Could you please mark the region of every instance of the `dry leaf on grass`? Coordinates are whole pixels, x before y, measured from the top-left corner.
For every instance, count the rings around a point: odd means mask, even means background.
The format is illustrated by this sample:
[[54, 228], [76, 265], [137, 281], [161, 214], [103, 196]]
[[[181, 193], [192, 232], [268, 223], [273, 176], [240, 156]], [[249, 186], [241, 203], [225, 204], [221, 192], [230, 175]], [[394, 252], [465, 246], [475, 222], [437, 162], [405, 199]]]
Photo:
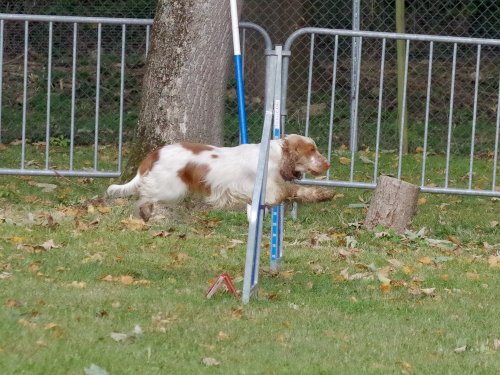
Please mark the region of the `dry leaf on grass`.
[[49, 239], [49, 240], [41, 244], [36, 246], [37, 248], [41, 248], [47, 251], [52, 249], [61, 248], [61, 245], [57, 245], [55, 244], [53, 239]]
[[463, 345], [463, 346], [455, 348], [453, 351], [456, 353], [461, 353], [465, 352], [468, 348], [467, 349], [467, 345]]
[[130, 218], [123, 220], [119, 223], [122, 225], [122, 228], [127, 230], [134, 231], [139, 231], [144, 230], [146, 229], [148, 225], [141, 219]]
[[202, 359], [202, 363], [206, 366], [208, 367], [215, 366], [219, 366], [220, 364], [220, 363], [217, 359], [210, 357], [206, 357]]
[[419, 259], [419, 263], [423, 264], [424, 265], [429, 265], [433, 263], [431, 258], [428, 256], [424, 256]]
[[85, 375], [109, 375], [108, 371], [92, 363], [89, 367], [85, 368], [84, 369]]
[[492, 255], [488, 257], [488, 263], [491, 268], [500, 268], [500, 255], [494, 256], [496, 255]]
[[349, 165], [351, 163], [351, 159], [346, 157], [340, 157], [339, 160], [340, 163], [344, 165]]
[[0, 272], [0, 280], [4, 280], [9, 278], [12, 277], [12, 273], [6, 272], [2, 271], [4, 272]]
[[118, 342], [126, 341], [129, 340], [134, 339], [142, 335], [143, 335], [143, 333], [142, 329], [139, 325], [135, 325], [132, 331], [128, 333], [120, 333], [112, 332], [110, 335], [112, 339]]

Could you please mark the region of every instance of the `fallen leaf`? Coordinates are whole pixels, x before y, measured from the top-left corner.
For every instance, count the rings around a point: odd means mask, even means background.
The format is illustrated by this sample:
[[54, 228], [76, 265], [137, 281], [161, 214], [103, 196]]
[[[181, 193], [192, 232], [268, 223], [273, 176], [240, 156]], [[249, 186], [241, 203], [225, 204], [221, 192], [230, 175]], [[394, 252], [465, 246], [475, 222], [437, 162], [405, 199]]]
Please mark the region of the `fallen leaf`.
[[452, 242], [448, 240], [442, 240], [429, 238], [425, 238], [426, 242], [432, 247], [437, 247], [445, 250], [449, 250], [454, 248], [455, 246], [456, 245]]
[[88, 256], [83, 259], [82, 259], [81, 263], [84, 264], [90, 263], [101, 262], [104, 260], [105, 254], [100, 252], [93, 254]]
[[18, 300], [12, 299], [8, 299], [5, 304], [7, 307], [12, 308], [17, 308], [22, 306], [22, 305]]
[[349, 158], [344, 157], [340, 157], [339, 160], [340, 163], [344, 165], [349, 165], [351, 163], [351, 159]]
[[229, 334], [226, 333], [222, 331], [219, 331], [218, 336], [217, 334], [217, 339], [221, 341], [229, 340], [230, 338]]
[[359, 158], [364, 164], [374, 164], [374, 161], [363, 155], [360, 155]]
[[88, 368], [84, 368], [85, 375], [109, 375], [108, 371], [92, 363]]
[[493, 346], [495, 350], [499, 350], [500, 348], [500, 339], [494, 339], [493, 344]]
[[436, 288], [422, 288], [421, 291], [426, 295], [433, 295]]
[[120, 333], [112, 332], [110, 335], [112, 339], [118, 342], [134, 339], [137, 337], [141, 336], [143, 333], [142, 329], [139, 325], [135, 325], [132, 331], [128, 333]]
[[120, 222], [123, 228], [124, 229], [132, 231], [138, 231], [145, 230], [147, 227], [147, 223], [140, 219], [130, 218], [123, 220]]
[[36, 261], [31, 263], [27, 267], [30, 272], [38, 272], [40, 270], [41, 266], [41, 262], [40, 261]]
[[381, 283], [380, 285], [380, 289], [382, 293], [387, 293], [391, 290], [391, 286], [390, 283]]
[[409, 266], [407, 266], [407, 265], [403, 267], [402, 270], [405, 275], [409, 275], [413, 273], [413, 269]]
[[488, 258], [488, 263], [491, 268], [500, 268], [500, 255], [494, 256], [496, 255], [490, 255]]
[[398, 260], [394, 259], [389, 259], [388, 261], [394, 268], [398, 269], [403, 267], [404, 265], [404, 263]]
[[232, 308], [231, 311], [231, 315], [233, 319], [241, 319], [243, 315], [243, 307], [239, 306], [241, 307]]
[[75, 281], [71, 281], [73, 282], [69, 285], [76, 288], [82, 289], [86, 288], [87, 285], [86, 282], [80, 281], [81, 282]]
[[58, 186], [54, 184], [42, 183], [32, 183], [33, 185], [42, 189], [42, 192], [53, 192]]
[[206, 366], [208, 367], [215, 366], [219, 366], [220, 364], [220, 363], [217, 359], [210, 357], [206, 357], [202, 359], [202, 363]]
[[122, 275], [124, 276], [120, 276], [120, 282], [125, 285], [130, 285], [134, 283], [134, 277], [133, 277], [129, 275]]
[[356, 239], [352, 236], [347, 236], [345, 237], [346, 243], [347, 248], [356, 248], [358, 243]]
[[12, 273], [6, 272], [1, 272], [0, 275], [0, 280], [4, 280], [10, 278], [12, 275]]
[[171, 236], [172, 233], [168, 231], [163, 230], [158, 232], [157, 232], [153, 234], [153, 238], [159, 238], [157, 237], [163, 238]]
[[111, 212], [111, 208], [106, 206], [98, 206], [97, 209], [101, 214], [106, 214], [110, 212]]
[[340, 273], [339, 281], [345, 280], [349, 280], [348, 268], [345, 268], [341, 270]]
[[422, 197], [418, 199], [417, 204], [419, 205], [423, 205], [427, 203], [427, 199], [424, 197]]
[[41, 244], [36, 247], [40, 247], [47, 251], [53, 249], [57, 248], [61, 248], [61, 246], [54, 243], [53, 239], [51, 239]]
[[472, 281], [476, 281], [480, 280], [480, 275], [478, 273], [474, 272], [466, 272], [466, 277], [467, 279]]
[[383, 238], [390, 237], [390, 233], [386, 231], [381, 231], [383, 232], [377, 232], [373, 234], [375, 234], [375, 238]]
[[294, 310], [298, 310], [299, 308], [300, 307], [296, 304], [294, 303], [290, 303], [289, 302], [288, 307]]
[[317, 263], [311, 263], [310, 266], [311, 269], [314, 275], [315, 273], [316, 275], [325, 273], [325, 268], [321, 265]]
[[419, 259], [419, 263], [426, 265], [428, 265], [432, 264], [432, 259], [428, 256], [424, 256]]

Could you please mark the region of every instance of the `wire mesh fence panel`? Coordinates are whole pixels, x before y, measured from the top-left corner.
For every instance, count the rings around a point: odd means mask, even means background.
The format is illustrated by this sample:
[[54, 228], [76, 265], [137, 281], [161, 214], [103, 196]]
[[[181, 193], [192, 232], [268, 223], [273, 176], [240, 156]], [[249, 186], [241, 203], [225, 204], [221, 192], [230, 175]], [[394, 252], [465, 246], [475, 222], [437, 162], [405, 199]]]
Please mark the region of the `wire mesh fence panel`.
[[[500, 38], [500, 2], [493, 0], [453, 0], [435, 1], [425, 0], [405, 3], [405, 31], [409, 33], [490, 38]], [[273, 43], [280, 44], [294, 31], [305, 26], [345, 29], [353, 28], [353, 1], [329, 0], [311, 0], [271, 1], [245, 0], [241, 19], [259, 24], [269, 32]], [[108, 0], [99, 2], [82, 0], [29, 0], [25, 1], [5, 1], [0, 4], [0, 12], [11, 13], [150, 18], [154, 16], [157, 0]], [[261, 36], [249, 30], [242, 36], [246, 45], [245, 68], [245, 82], [249, 129], [249, 140], [253, 142], [259, 139], [263, 121], [264, 65]], [[141, 28], [130, 27], [127, 31], [127, 76], [134, 81], [126, 90], [127, 116], [125, 120], [127, 132], [133, 127], [139, 110], [141, 82], [144, 66], [142, 56], [145, 51], [147, 38]], [[331, 64], [334, 45], [330, 37], [316, 36], [312, 68], [316, 71], [312, 86], [311, 101], [314, 121], [320, 121], [328, 91], [325, 82], [332, 78]], [[372, 41], [364, 41], [362, 48], [360, 92], [372, 94], [364, 97], [359, 107], [359, 123], [373, 123], [374, 99], [379, 72], [375, 62], [379, 60], [380, 48]], [[116, 105], [116, 98], [106, 96], [117, 85], [115, 63], [119, 56], [121, 31], [119, 26], [105, 26], [102, 31], [103, 65], [102, 106]], [[352, 65], [347, 59], [352, 53], [352, 38], [340, 38], [338, 48], [339, 58], [339, 73], [337, 83], [336, 115], [339, 127], [348, 127], [349, 114], [346, 105], [350, 100]], [[395, 32], [395, 0], [360, 0], [360, 30]], [[447, 124], [449, 105], [444, 102], [451, 72], [446, 69], [450, 46], [435, 45], [435, 103], [431, 109], [434, 121]], [[419, 65], [426, 64], [427, 49], [424, 44], [415, 43], [411, 45], [408, 84], [412, 88], [406, 109], [418, 123], [422, 117], [423, 77], [419, 76]], [[289, 84], [291, 101], [299, 103], [307, 91], [310, 56], [310, 41], [303, 39], [294, 44], [295, 61], [290, 68]], [[474, 88], [470, 76], [474, 71], [475, 50], [461, 47], [458, 51], [461, 63], [457, 65], [455, 93], [457, 116], [468, 116], [463, 106], [470, 105], [470, 90]], [[71, 65], [70, 56], [64, 56], [72, 42], [71, 24], [54, 27], [54, 41], [55, 87], [60, 80], [63, 93], [65, 83], [63, 66]], [[22, 56], [23, 24], [6, 26], [4, 35], [7, 70], [5, 80], [12, 81], [11, 70], [21, 69], [22, 64], [16, 64]], [[225, 141], [228, 145], [238, 143], [238, 132], [234, 82], [230, 79], [226, 100]], [[46, 43], [47, 25], [31, 25], [30, 30], [30, 71], [35, 68], [34, 62], [46, 54], [42, 46]], [[95, 52], [95, 26], [86, 26], [79, 30], [78, 53], [80, 62], [91, 61]], [[491, 51], [484, 49], [481, 58], [481, 85], [491, 85], [488, 95], [478, 98], [478, 106], [490, 106], [495, 79], [490, 77], [494, 62], [488, 61]], [[397, 90], [397, 61], [395, 44], [387, 43], [387, 80], [385, 89], [389, 94]], [[79, 85], [77, 95], [85, 99], [87, 84], [92, 74], [91, 63], [86, 72], [78, 72]], [[94, 108], [90, 103], [79, 108], [76, 115], [82, 122], [91, 124]], [[361, 145], [377, 135], [373, 125], [360, 126], [359, 140]], [[289, 119], [297, 119], [297, 126], [305, 128], [306, 124], [300, 119], [305, 109], [298, 104], [290, 106]], [[383, 134], [381, 148], [390, 149], [399, 140], [394, 129]], [[383, 105], [396, 107], [382, 118], [383, 124], [397, 122], [397, 103], [384, 101]], [[478, 118], [478, 138], [487, 139], [491, 136], [489, 128], [483, 124], [490, 119]], [[447, 131], [436, 126], [431, 135], [436, 144], [431, 146], [438, 150], [443, 148], [441, 133]], [[467, 152], [469, 141], [456, 137], [451, 150]], [[410, 130], [409, 149], [416, 145], [414, 134], [423, 131], [415, 124]], [[61, 115], [66, 107], [62, 98], [51, 103], [56, 108], [61, 107]], [[81, 129], [77, 139], [85, 141], [85, 132]], [[338, 145], [346, 142], [339, 133]], [[495, 114], [491, 106], [489, 112], [480, 112]], [[439, 93], [438, 84], [443, 94]]]

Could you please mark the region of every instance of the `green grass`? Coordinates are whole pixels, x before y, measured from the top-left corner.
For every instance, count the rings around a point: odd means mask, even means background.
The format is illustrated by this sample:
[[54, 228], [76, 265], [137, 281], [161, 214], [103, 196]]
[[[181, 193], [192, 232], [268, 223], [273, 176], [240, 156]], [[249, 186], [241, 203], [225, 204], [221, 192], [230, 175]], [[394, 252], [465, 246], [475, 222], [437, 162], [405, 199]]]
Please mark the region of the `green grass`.
[[[0, 176], [0, 336], [0, 374], [80, 374], [93, 363], [115, 374], [221, 373], [380, 374], [394, 373], [425, 374], [495, 374], [500, 366], [500, 351], [494, 341], [500, 339], [498, 287], [500, 283], [500, 269], [489, 264], [500, 250], [499, 203], [497, 199], [423, 194], [412, 229], [427, 228], [424, 238], [404, 238], [391, 232], [380, 238], [358, 226], [366, 214], [354, 203], [366, 202], [371, 192], [358, 190], [340, 190], [333, 202], [299, 207], [298, 220], [285, 222], [285, 255], [283, 269], [275, 275], [267, 271], [270, 222], [266, 222], [259, 297], [244, 306], [228, 293], [220, 291], [209, 301], [205, 296], [211, 280], [225, 270], [235, 279], [238, 290], [242, 285], [247, 227], [245, 212], [206, 210], [187, 202], [179, 212], [142, 226], [129, 219], [133, 202], [101, 200], [110, 180], [20, 177]], [[144, 335], [117, 343], [110, 337], [111, 332], [128, 333], [139, 324]], [[390, 266], [391, 285], [385, 287], [369, 270]], [[451, 246], [432, 247], [425, 238], [451, 240]], [[436, 182], [443, 177], [434, 173], [437, 158], [430, 161], [429, 178]], [[201, 361], [211, 356], [221, 363], [215, 367], [206, 367]], [[356, 251], [346, 247], [347, 235], [357, 241]], [[490, 162], [479, 160], [478, 180]], [[366, 273], [358, 280], [346, 280], [340, 273], [349, 275]], [[348, 167], [336, 162], [335, 173], [342, 175]], [[52, 191], [42, 192], [42, 182], [57, 185]], [[424, 288], [436, 288], [431, 295], [417, 294]], [[57, 247], [45, 251], [47, 240], [52, 240]], [[11, 160], [10, 146], [0, 156]], [[102, 151], [110, 159], [114, 151], [110, 148]], [[80, 149], [83, 154], [93, 155], [91, 150]], [[394, 155], [390, 155], [386, 161], [390, 166]], [[163, 230], [166, 236], [155, 236]]]

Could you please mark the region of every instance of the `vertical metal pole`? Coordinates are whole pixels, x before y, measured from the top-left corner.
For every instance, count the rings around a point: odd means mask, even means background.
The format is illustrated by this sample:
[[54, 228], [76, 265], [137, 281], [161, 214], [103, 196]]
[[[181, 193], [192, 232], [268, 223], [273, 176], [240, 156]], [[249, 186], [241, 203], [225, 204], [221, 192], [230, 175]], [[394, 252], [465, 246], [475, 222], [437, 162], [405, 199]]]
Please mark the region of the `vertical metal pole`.
[[[336, 83], [337, 77], [338, 48], [338, 42], [339, 38], [337, 34], [335, 36], [334, 55], [333, 59], [332, 76], [331, 100], [330, 107], [329, 131], [328, 142], [328, 152], [327, 159], [330, 164], [331, 161], [332, 148], [333, 136], [333, 124], [335, 108]], [[330, 179], [330, 168], [327, 172], [327, 179]]]
[[243, 28], [241, 31], [242, 35], [242, 40], [241, 45], [242, 45], [241, 49], [242, 61], [242, 73], [244, 78], [245, 66], [245, 59], [246, 41], [246, 29]]
[[258, 272], [260, 256], [264, 210], [262, 204], [265, 200], [265, 190], [267, 175], [267, 154], [269, 150], [269, 144], [273, 113], [274, 89], [276, 65], [276, 56], [269, 54], [269, 63], [265, 65], [270, 68], [266, 71], [266, 95], [264, 127], [261, 142], [256, 182], [254, 192], [252, 198], [252, 204], [249, 219], [249, 226], [243, 285], [242, 302], [245, 304], [249, 302], [250, 297], [255, 291], [258, 281]]
[[493, 164], [492, 187], [492, 191], [495, 191], [496, 187], [496, 172], [498, 160], [499, 145], [500, 135], [500, 77], [499, 75], [498, 86], [497, 111], [496, 126], [495, 138], [494, 155]]
[[476, 65], [475, 82], [474, 95], [473, 110], [472, 127], [471, 142], [470, 151], [469, 172], [468, 189], [470, 190], [472, 189], [473, 167], [474, 152], [475, 140], [476, 127], [477, 113], [478, 91], [479, 87], [480, 61], [481, 55], [481, 45], [477, 45], [477, 58]]
[[310, 114], [311, 99], [312, 91], [312, 81], [313, 67], [314, 53], [315, 35], [313, 32], [311, 35], [310, 49], [309, 60], [308, 75], [307, 96], [306, 109], [305, 136], [309, 136]]
[[96, 95], [95, 118], [95, 129], [94, 152], [94, 170], [97, 170], [98, 164], [98, 146], [99, 124], [99, 118], [100, 96], [100, 84], [101, 62], [101, 43], [102, 29], [102, 25], [100, 22], [98, 25], [98, 32], [97, 53], [97, 57], [96, 80]]
[[[406, 113], [406, 99], [407, 93], [408, 73], [409, 59], [410, 39], [406, 40], [406, 44], [404, 74], [403, 82], [402, 105], [402, 114]], [[405, 133], [406, 120], [406, 116], [402, 115], [400, 121], [400, 137], [399, 152], [398, 169], [397, 178], [399, 179], [401, 178], [402, 170], [403, 157]]]
[[378, 106], [377, 121], [376, 140], [375, 151], [374, 172], [374, 176], [373, 181], [376, 182], [378, 175], [379, 152], [380, 138], [381, 125], [382, 107], [383, 97], [384, 81], [385, 61], [386, 41], [385, 37], [382, 41], [382, 48], [380, 69], [379, 88], [379, 97]]
[[145, 53], [145, 57], [147, 57], [149, 51], [150, 39], [150, 25], [147, 25], [146, 28], [146, 42]]
[[73, 35], [72, 68], [72, 76], [71, 99], [71, 108], [70, 131], [70, 170], [73, 170], [74, 144], [75, 132], [75, 109], [76, 87], [76, 72], [77, 50], [77, 36], [78, 24], [74, 22], [73, 27]]
[[[284, 205], [280, 204], [272, 208], [271, 213], [271, 240], [270, 263], [270, 268], [276, 270], [279, 268], [283, 251], [283, 219]], [[282, 60], [282, 46], [275, 46], [276, 56], [276, 78], [274, 84], [274, 105], [273, 103], [274, 115], [273, 139], [280, 139], [282, 135], [281, 118], [281, 82]]]
[[236, 79], [236, 86], [238, 105], [238, 111], [240, 131], [240, 143], [244, 144], [248, 143], [246, 113], [244, 93], [244, 84], [242, 64], [241, 50], [239, 36], [239, 26], [237, 6], [236, 0], [230, 0], [232, 32], [234, 55], [234, 60]]
[[429, 54], [428, 77], [427, 82], [426, 105], [425, 115], [424, 134], [424, 138], [423, 155], [422, 162], [421, 185], [422, 187], [425, 186], [426, 166], [427, 155], [428, 139], [429, 116], [430, 110], [430, 100], [432, 80], [432, 75], [433, 53], [433, 43], [431, 40], [429, 50]]
[[453, 54], [452, 70], [451, 85], [450, 93], [449, 114], [448, 128], [447, 141], [446, 162], [445, 171], [445, 183], [444, 187], [448, 189], [449, 177], [449, 172], [450, 158], [451, 146], [452, 128], [453, 120], [454, 98], [455, 87], [456, 67], [457, 47], [457, 43], [454, 43]]
[[[357, 99], [359, 87], [357, 83], [359, 79], [360, 72], [359, 67], [360, 51], [360, 37], [352, 37], [352, 49], [351, 82], [351, 102], [350, 135], [350, 150], [356, 153], [358, 146], [358, 133], [357, 129], [358, 107]], [[352, 5], [352, 31], [360, 31], [360, 0], [353, 0]]]
[[45, 169], [49, 169], [49, 158], [50, 136], [50, 130], [51, 108], [51, 95], [52, 73], [52, 52], [53, 30], [53, 22], [49, 22], [49, 30], [48, 51], [47, 74], [47, 98], [46, 121], [46, 134], [45, 157]]
[[[353, 182], [354, 175], [355, 153], [357, 152], [358, 144], [358, 117], [359, 95], [360, 76], [361, 56], [361, 50], [363, 39], [359, 37], [357, 48], [358, 50], [357, 61], [357, 65], [356, 72], [357, 70], [355, 85], [355, 93], [354, 100], [355, 112], [355, 116], [352, 123], [354, 126], [351, 128], [353, 129], [351, 141], [351, 154], [350, 177], [350, 182]], [[356, 143], [352, 143], [352, 139], [354, 139]]]
[[124, 23], [122, 26], [122, 39], [121, 54], [120, 77], [120, 96], [119, 119], [118, 142], [118, 171], [121, 172], [122, 166], [122, 154], [123, 132], [123, 123], [124, 101], [124, 90], [125, 68], [125, 58], [126, 36], [126, 26]]
[[4, 28], [4, 19], [0, 20], [0, 144], [2, 141], [2, 101], [3, 81], [3, 42], [4, 36], [3, 38]]
[[29, 22], [25, 21], [24, 49], [24, 63], [23, 68], [24, 72], [23, 81], [23, 97], [22, 120], [22, 134], [21, 157], [21, 169], [24, 169], [25, 165], [26, 139], [26, 131], [27, 109], [27, 97], [28, 75], [28, 54], [29, 32]]

